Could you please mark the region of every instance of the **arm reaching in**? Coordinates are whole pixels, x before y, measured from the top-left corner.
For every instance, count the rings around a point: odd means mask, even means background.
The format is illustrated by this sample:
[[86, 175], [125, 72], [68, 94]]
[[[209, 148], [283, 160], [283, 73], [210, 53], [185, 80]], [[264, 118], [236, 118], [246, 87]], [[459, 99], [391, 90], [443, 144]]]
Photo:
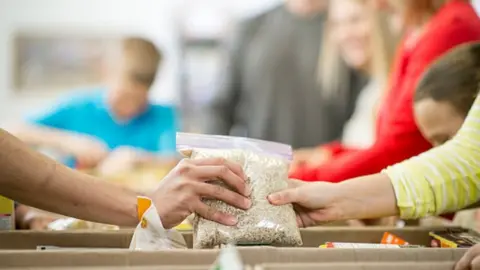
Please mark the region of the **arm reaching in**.
[[93, 137], [74, 133], [55, 128], [48, 127], [39, 125], [25, 124], [13, 130], [15, 136], [30, 145], [45, 147], [57, 150], [69, 155], [72, 155], [80, 166], [89, 168], [95, 166], [108, 156], [108, 147], [102, 142]]
[[[0, 128], [0, 177], [1, 195], [11, 198], [21, 203], [52, 212], [102, 223], [114, 224], [122, 226], [134, 226], [138, 223], [137, 212], [137, 194], [130, 190], [72, 170], [34, 151], [4, 130]], [[245, 196], [248, 192], [245, 183], [245, 177], [239, 165], [230, 163], [221, 159], [206, 159], [204, 160], [190, 161], [184, 160], [163, 179], [157, 190], [149, 194], [156, 206], [165, 228], [170, 228], [180, 223], [193, 212], [212, 220], [228, 225], [233, 225], [237, 222], [232, 216], [212, 210], [202, 203], [201, 198], [206, 197], [216, 198], [243, 209], [249, 208], [251, 203]], [[206, 183], [210, 179], [221, 179], [236, 190], [236, 192]]]
[[306, 183], [290, 180], [290, 188], [269, 196], [270, 202], [276, 205], [291, 203], [296, 204], [300, 225], [309, 226], [328, 221], [352, 219], [372, 218], [397, 215], [405, 219], [411, 219], [460, 210], [478, 202], [480, 197], [480, 96], [478, 96], [461, 129], [453, 139], [445, 144], [429, 151], [386, 169], [383, 173], [361, 177], [337, 184], [320, 182], [312, 183]]

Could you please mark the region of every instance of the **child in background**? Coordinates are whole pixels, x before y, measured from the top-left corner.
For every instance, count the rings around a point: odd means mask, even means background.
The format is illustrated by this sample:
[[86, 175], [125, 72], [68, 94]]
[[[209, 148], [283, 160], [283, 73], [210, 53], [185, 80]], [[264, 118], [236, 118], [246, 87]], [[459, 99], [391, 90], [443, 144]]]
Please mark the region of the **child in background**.
[[[441, 145], [452, 138], [458, 131], [461, 127], [478, 94], [480, 83], [480, 43], [470, 43], [470, 44], [459, 46], [431, 66], [420, 81], [414, 97], [414, 112], [416, 121], [421, 132], [425, 138], [435, 146]], [[465, 210], [457, 213], [452, 223], [455, 225], [480, 231], [480, 216], [478, 210]]]
[[120, 48], [111, 52], [111, 57], [106, 74], [105, 86], [80, 93], [69, 97], [41, 115], [33, 118], [25, 125], [12, 133], [31, 145], [52, 149], [73, 157], [74, 163], [70, 162], [66, 165], [85, 168], [93, 168], [105, 161], [116, 160], [116, 167], [121, 167], [131, 163], [150, 161], [153, 153], [158, 154], [171, 154], [175, 152], [175, 142], [177, 126], [177, 116], [173, 107], [153, 104], [149, 101], [149, 90], [154, 82], [158, 67], [162, 60], [162, 55], [152, 42], [142, 38], [133, 37], [122, 40]]
[[[96, 169], [102, 175], [115, 175], [132, 169], [138, 165], [163, 163], [168, 161], [168, 166], [175, 161], [170, 158], [176, 151], [177, 116], [174, 107], [152, 104], [149, 100], [149, 90], [154, 82], [159, 65], [162, 60], [162, 54], [153, 43], [143, 38], [131, 37], [122, 40], [117, 50], [110, 51], [106, 71], [105, 86], [94, 89], [88, 89], [70, 96], [42, 114], [31, 119], [25, 124], [12, 132], [25, 142], [41, 149], [53, 150], [69, 158], [63, 161], [67, 166], [85, 169]], [[54, 218], [46, 213], [40, 212], [23, 205], [17, 205], [16, 210], [17, 226], [24, 229], [44, 229]], [[159, 156], [168, 156], [164, 160]]]

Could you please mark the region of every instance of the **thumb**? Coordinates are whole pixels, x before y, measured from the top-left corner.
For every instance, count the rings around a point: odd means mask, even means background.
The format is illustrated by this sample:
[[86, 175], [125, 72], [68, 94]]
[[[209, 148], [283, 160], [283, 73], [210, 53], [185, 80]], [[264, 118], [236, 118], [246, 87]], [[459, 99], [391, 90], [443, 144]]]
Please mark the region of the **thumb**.
[[289, 188], [269, 195], [268, 198], [271, 204], [276, 205], [282, 205], [290, 203], [297, 202], [297, 200], [298, 188], [296, 187], [294, 188]]

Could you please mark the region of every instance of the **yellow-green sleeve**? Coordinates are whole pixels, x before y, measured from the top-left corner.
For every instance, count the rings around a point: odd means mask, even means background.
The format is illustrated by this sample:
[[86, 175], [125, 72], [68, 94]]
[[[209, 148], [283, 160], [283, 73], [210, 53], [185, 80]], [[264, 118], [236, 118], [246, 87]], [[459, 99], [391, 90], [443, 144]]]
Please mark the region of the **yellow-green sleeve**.
[[420, 155], [390, 167], [383, 171], [389, 176], [393, 185], [401, 217], [406, 219], [417, 218], [460, 210], [480, 200], [480, 96], [478, 96], [461, 129], [453, 139], [441, 146], [430, 150]]

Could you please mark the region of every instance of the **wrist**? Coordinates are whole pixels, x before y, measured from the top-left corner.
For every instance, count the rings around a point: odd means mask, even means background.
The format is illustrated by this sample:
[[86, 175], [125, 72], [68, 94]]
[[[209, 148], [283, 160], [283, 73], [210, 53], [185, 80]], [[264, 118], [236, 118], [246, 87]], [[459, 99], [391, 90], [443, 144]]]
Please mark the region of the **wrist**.
[[352, 214], [348, 212], [349, 208], [350, 202], [351, 197], [348, 185], [345, 185], [345, 182], [341, 182], [339, 183], [331, 183], [332, 188], [332, 192], [330, 193], [331, 199], [330, 198], [331, 203], [330, 205], [332, 209], [336, 216], [335, 219], [340, 221], [354, 219], [356, 218]]
[[126, 225], [129, 227], [135, 227], [137, 226], [139, 222], [141, 217], [139, 217], [139, 211], [137, 199], [137, 196], [134, 196], [134, 197], [129, 204], [128, 210], [126, 218]]

